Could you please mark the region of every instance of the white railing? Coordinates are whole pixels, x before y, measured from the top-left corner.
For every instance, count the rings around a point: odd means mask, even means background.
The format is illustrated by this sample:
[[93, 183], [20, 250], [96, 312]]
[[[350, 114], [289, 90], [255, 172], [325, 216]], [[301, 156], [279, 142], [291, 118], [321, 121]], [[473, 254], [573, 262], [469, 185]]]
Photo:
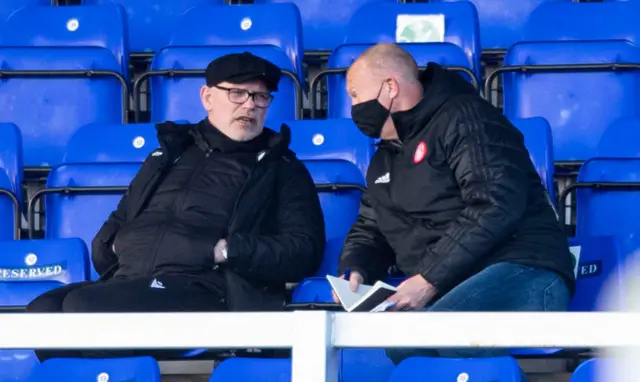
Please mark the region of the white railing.
[[66, 348], [70, 349], [89, 348], [115, 349], [120, 348], [210, 348], [238, 349], [247, 348], [292, 348], [292, 382], [337, 382], [337, 348], [440, 347], [555, 347], [574, 348], [578, 347], [617, 348], [640, 346], [640, 313], [363, 313], [336, 313], [317, 311], [300, 311], [277, 313], [204, 313], [86, 314], [0, 314], [0, 349]]

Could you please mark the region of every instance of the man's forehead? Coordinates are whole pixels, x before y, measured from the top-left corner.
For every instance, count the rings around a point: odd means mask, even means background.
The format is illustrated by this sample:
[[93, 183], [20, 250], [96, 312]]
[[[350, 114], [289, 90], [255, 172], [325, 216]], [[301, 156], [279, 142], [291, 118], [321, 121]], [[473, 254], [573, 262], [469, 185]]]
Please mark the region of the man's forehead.
[[361, 85], [366, 79], [366, 70], [364, 70], [364, 65], [360, 61], [356, 61], [351, 67], [347, 73], [347, 76], [346, 80], [348, 89], [350, 90], [361, 87]]

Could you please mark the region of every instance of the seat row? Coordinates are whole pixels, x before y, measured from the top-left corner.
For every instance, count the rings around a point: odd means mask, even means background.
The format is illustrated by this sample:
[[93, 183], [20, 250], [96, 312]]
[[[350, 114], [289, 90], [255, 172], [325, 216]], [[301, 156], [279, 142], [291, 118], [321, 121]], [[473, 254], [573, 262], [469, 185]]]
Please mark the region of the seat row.
[[[521, 382], [521, 373], [516, 359], [509, 357], [474, 359], [436, 358], [420, 357], [408, 359], [396, 366], [387, 360], [385, 364], [367, 365], [348, 355], [354, 350], [341, 350], [340, 355], [339, 382], [365, 381], [370, 382], [413, 382], [424, 381], [427, 376], [431, 382], [465, 381], [472, 380], [511, 382]], [[132, 380], [150, 382], [160, 382], [161, 378], [159, 364], [152, 358], [146, 357], [103, 359], [52, 359], [39, 364], [31, 351], [4, 351], [0, 359], [0, 381], [27, 382], [55, 381], [82, 382], [90, 380], [105, 381], [119, 381]], [[214, 370], [209, 380], [211, 382], [265, 382], [278, 381], [283, 382], [291, 380], [291, 358], [274, 359], [237, 357], [222, 361]], [[569, 382], [594, 382], [607, 380], [624, 366], [609, 358], [592, 358], [581, 363], [573, 373]]]
[[[0, 89], [0, 110], [4, 121], [16, 124], [22, 132], [24, 167], [49, 167], [59, 164], [69, 139], [78, 128], [88, 123], [116, 124], [128, 121], [129, 94], [133, 94], [134, 110], [139, 111], [145, 82], [149, 81], [149, 106], [151, 121], [192, 120], [202, 114], [198, 90], [202, 83], [203, 69], [211, 59], [233, 52], [250, 51], [278, 64], [286, 75], [268, 114], [270, 120], [300, 119], [306, 85], [304, 72], [300, 14], [294, 4], [279, 4], [240, 6], [199, 5], [190, 9], [174, 23], [169, 44], [155, 53], [150, 70], [129, 85], [127, 27], [123, 10], [115, 5], [48, 7], [25, 7], [11, 15], [0, 38], [0, 61], [3, 67]], [[562, 162], [583, 161], [591, 157], [606, 127], [619, 117], [638, 117], [640, 94], [635, 87], [640, 71], [640, 50], [634, 43], [638, 41], [635, 20], [620, 15], [635, 14], [640, 8], [639, 2], [577, 3], [553, 2], [539, 6], [528, 20], [522, 40], [510, 48], [505, 58], [505, 66], [490, 75], [485, 86], [486, 97], [491, 98], [490, 84], [499, 75], [503, 76], [505, 114], [512, 119], [544, 117], [553, 130], [555, 160]], [[447, 26], [438, 42], [401, 42], [422, 66], [432, 60], [460, 73], [478, 86], [481, 78], [478, 21], [473, 5], [468, 2], [413, 4], [374, 2], [362, 7], [352, 17], [343, 42], [330, 56], [327, 69], [311, 81], [309, 95], [312, 113], [319, 108], [316, 90], [322, 78], [327, 77], [327, 110], [329, 118], [349, 118], [350, 102], [345, 89], [344, 71], [364, 49], [379, 41], [398, 41], [396, 33], [405, 15], [440, 19]], [[606, 23], [593, 15], [606, 16], [617, 23]], [[563, 23], [560, 17], [567, 17], [576, 23]], [[596, 26], [588, 29], [582, 28], [583, 24]], [[550, 18], [556, 21], [548, 28]]]
[[[153, 124], [88, 126], [79, 130], [70, 141], [62, 164], [55, 166], [49, 174], [45, 188], [37, 192], [28, 203], [27, 211], [16, 210], [15, 193], [20, 184], [19, 139], [14, 139], [12, 150], [9, 135], [0, 138], [0, 178], [5, 180], [4, 194], [0, 196], [0, 237], [3, 256], [0, 260], [0, 289], [0, 306], [23, 306], [52, 285], [46, 282], [30, 291], [22, 284], [10, 283], [15, 279], [34, 282], [47, 281], [62, 283], [97, 279], [90, 261], [90, 244], [97, 231], [115, 207], [146, 156], [158, 146]], [[602, 157], [592, 159], [584, 165], [579, 178], [578, 195], [578, 235], [571, 240], [576, 257], [576, 271], [585, 285], [576, 295], [581, 307], [594, 308], [593, 297], [601, 287], [604, 277], [621, 265], [636, 246], [635, 238], [640, 230], [636, 217], [638, 191], [633, 189], [633, 179], [640, 171], [640, 159], [635, 158], [635, 153], [620, 151], [616, 142], [638, 138], [640, 122], [623, 120], [610, 130], [601, 145]], [[365, 186], [364, 176], [375, 147], [372, 140], [362, 134], [349, 119], [325, 120], [287, 121], [292, 131], [291, 147], [306, 165], [316, 184], [325, 219], [327, 243], [324, 260], [316, 276], [302, 283], [294, 294], [295, 302], [330, 302], [328, 288], [323, 278], [325, 274], [335, 274], [339, 255], [346, 235], [358, 212], [361, 193]], [[533, 162], [546, 187], [553, 193], [553, 160], [549, 125], [542, 117], [512, 121], [522, 132]], [[45, 207], [45, 240], [16, 240], [14, 221], [24, 212], [32, 232], [34, 205], [43, 199]], [[607, 223], [615, 212], [616, 224]], [[13, 138], [20, 137], [15, 128]]]
[[[81, 5], [91, 5], [117, 3], [125, 9], [129, 27], [128, 42], [133, 52], [154, 52], [169, 44], [170, 36], [166, 27], [174, 23], [179, 16], [193, 6], [201, 4], [224, 5], [228, 0], [194, 0], [186, 1], [156, 0], [152, 1], [138, 0], [80, 0]], [[295, 4], [301, 11], [304, 50], [313, 51], [331, 51], [343, 43], [343, 39], [352, 15], [360, 8], [372, 2], [409, 3], [416, 1], [388, 0], [351, 0], [347, 2], [340, 0], [246, 0], [238, 2], [248, 4], [269, 4], [286, 2]], [[482, 49], [506, 49], [520, 39], [526, 20], [539, 5], [549, 2], [549, 0], [523, 0], [517, 4], [504, 0], [471, 0], [478, 13]], [[28, 5], [49, 6], [52, 0], [13, 0], [0, 3], [0, 19], [4, 20], [14, 11], [20, 7]], [[453, 2], [457, 0], [431, 0], [430, 3]], [[336, 9], [340, 12], [327, 13], [325, 9]], [[572, 0], [560, 0], [568, 3]]]

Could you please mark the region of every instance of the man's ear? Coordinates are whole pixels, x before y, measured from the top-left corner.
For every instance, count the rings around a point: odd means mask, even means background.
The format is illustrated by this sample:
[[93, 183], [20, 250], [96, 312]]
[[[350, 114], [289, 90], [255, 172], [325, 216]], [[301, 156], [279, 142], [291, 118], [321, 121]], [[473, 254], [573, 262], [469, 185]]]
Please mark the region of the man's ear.
[[399, 86], [398, 81], [394, 78], [388, 78], [385, 82], [383, 86], [383, 91], [387, 92], [388, 95], [390, 99], [392, 99], [396, 98], [399, 93]]
[[211, 96], [212, 98], [211, 90], [212, 89], [205, 85], [201, 87], [200, 92], [200, 96], [203, 107], [207, 112], [210, 112], [212, 107], [212, 101]]

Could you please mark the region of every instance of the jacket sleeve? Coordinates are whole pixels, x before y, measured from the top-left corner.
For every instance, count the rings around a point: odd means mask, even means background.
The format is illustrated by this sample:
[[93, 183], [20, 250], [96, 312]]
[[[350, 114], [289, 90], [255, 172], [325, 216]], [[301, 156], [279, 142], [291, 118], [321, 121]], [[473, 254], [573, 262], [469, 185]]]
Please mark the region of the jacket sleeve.
[[129, 197], [135, 184], [137, 179], [143, 181], [146, 176], [141, 174], [148, 172], [145, 168], [151, 168], [152, 155], [150, 153], [142, 164], [140, 169], [128, 187], [127, 190], [119, 202], [116, 209], [111, 213], [94, 238], [91, 245], [91, 257], [93, 265], [97, 273], [102, 276], [116, 265], [118, 261], [117, 255], [113, 252], [112, 247], [113, 241], [116, 235], [126, 220], [129, 201]]
[[528, 196], [529, 182], [528, 175], [531, 165], [529, 154], [525, 146], [522, 134], [507, 122], [473, 121], [466, 120], [457, 122], [451, 126], [445, 135], [443, 146], [449, 165], [458, 184], [465, 207], [422, 260], [420, 274], [440, 291], [448, 290], [467, 276], [479, 261], [490, 255], [493, 249], [515, 232], [526, 207]]
[[270, 283], [297, 282], [316, 273], [322, 261], [325, 247], [325, 229], [324, 218], [319, 199], [312, 177], [302, 162], [294, 158], [290, 158], [279, 172], [276, 206], [274, 222], [275, 234], [234, 234], [227, 239], [228, 265], [240, 274], [248, 278]]
[[339, 264], [339, 274], [343, 275], [347, 268], [353, 271], [357, 271], [363, 275], [366, 283], [371, 283], [383, 278], [389, 267], [393, 265], [395, 261], [395, 256], [393, 251], [385, 238], [377, 227], [376, 214], [371, 204], [367, 192], [364, 192], [361, 199], [358, 217], [356, 221], [352, 226], [345, 240]]
[[112, 245], [114, 237], [125, 221], [128, 201], [129, 189], [119, 202], [116, 210], [112, 212], [107, 220], [102, 226], [92, 241], [92, 250], [91, 254], [93, 266], [98, 274], [102, 276], [111, 268], [116, 265], [118, 260], [116, 255], [112, 249]]

